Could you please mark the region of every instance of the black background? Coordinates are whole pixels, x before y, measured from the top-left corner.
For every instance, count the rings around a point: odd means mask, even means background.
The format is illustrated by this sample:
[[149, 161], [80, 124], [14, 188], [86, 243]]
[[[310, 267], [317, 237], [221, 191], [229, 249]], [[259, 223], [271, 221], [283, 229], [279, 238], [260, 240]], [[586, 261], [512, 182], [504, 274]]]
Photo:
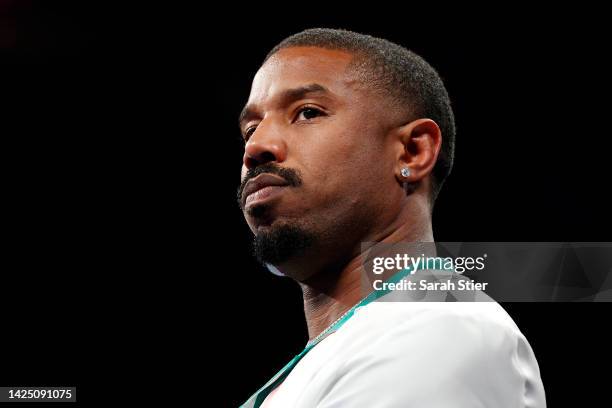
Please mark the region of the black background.
[[[390, 39], [414, 50], [436, 67], [445, 81], [454, 105], [458, 129], [455, 168], [437, 202], [433, 228], [438, 241], [609, 241], [609, 97], [607, 25], [601, 12], [588, 6], [544, 9], [509, 7], [451, 10], [437, 4], [427, 8], [349, 4], [334, 6], [316, 3], [228, 5], [224, 11], [212, 6], [147, 5], [142, 7], [86, 2], [4, 1], [0, 2], [0, 58], [2, 78], [2, 158], [5, 237], [2, 276], [2, 385], [77, 385], [80, 403], [127, 398], [184, 399], [213, 406], [235, 406], [242, 402], [303, 347], [306, 337], [299, 287], [264, 271], [249, 255], [250, 234], [234, 201], [242, 155], [236, 118], [248, 96], [251, 79], [267, 51], [286, 36], [308, 27], [346, 28]], [[601, 402], [607, 395], [604, 371], [610, 364], [609, 304], [504, 304], [537, 353], [549, 407]]]

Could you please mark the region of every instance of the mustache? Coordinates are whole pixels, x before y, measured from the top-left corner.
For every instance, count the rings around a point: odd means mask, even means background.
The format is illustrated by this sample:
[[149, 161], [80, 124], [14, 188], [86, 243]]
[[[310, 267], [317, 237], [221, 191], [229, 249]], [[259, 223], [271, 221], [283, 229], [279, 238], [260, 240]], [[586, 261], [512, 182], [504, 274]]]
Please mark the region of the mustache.
[[288, 168], [284, 168], [272, 163], [267, 163], [248, 170], [248, 171], [245, 177], [241, 182], [237, 192], [237, 198], [239, 206], [242, 210], [242, 195], [247, 183], [252, 179], [263, 173], [276, 175], [284, 179], [288, 184], [288, 186], [297, 187], [302, 184], [302, 179], [298, 170]]

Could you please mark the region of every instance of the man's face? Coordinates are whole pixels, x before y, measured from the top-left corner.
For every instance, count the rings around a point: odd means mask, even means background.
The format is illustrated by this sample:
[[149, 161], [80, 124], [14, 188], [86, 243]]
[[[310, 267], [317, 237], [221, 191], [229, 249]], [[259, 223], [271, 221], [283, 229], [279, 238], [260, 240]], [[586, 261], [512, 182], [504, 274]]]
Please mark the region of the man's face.
[[280, 50], [264, 64], [255, 76], [248, 102], [241, 116], [241, 130], [246, 141], [239, 198], [247, 223], [255, 235], [268, 234], [281, 227], [289, 225], [301, 228], [315, 237], [315, 246], [339, 248], [357, 244], [370, 227], [393, 208], [391, 201], [400, 202], [399, 197], [390, 196], [389, 192], [394, 191], [393, 152], [385, 141], [385, 135], [389, 128], [388, 114], [383, 103], [383, 98], [370, 90], [360, 82], [349, 66], [353, 55], [345, 52], [311, 47], [294, 47]]

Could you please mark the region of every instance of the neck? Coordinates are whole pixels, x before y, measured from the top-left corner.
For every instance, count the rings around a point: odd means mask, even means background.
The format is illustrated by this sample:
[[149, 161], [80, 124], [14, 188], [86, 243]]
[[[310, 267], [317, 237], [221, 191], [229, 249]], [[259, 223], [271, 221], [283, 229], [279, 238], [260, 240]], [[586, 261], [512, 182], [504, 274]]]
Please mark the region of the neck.
[[[316, 337], [351, 308], [363, 299], [364, 295], [362, 291], [361, 284], [363, 254], [360, 248], [356, 249], [357, 255], [353, 256], [343, 267], [321, 273], [312, 278], [300, 283], [303, 292], [305, 316], [310, 340]], [[415, 242], [433, 242], [433, 235], [429, 210], [425, 208], [417, 209], [413, 208], [401, 216], [386, 229], [363, 239], [363, 242], [394, 243], [402, 241]], [[422, 222], [414, 222], [414, 220], [422, 220]]]

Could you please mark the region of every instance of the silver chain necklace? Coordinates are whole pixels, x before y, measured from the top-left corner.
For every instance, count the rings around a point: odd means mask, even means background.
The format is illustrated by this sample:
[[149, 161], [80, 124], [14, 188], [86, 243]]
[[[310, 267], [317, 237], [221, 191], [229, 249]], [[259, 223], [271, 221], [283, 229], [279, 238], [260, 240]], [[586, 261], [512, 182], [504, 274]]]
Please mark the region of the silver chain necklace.
[[332, 329], [335, 325], [352, 311], [360, 306], [363, 301], [366, 300], [369, 295], [370, 294], [368, 294], [357, 303], [350, 308], [339, 317], [333, 322], [329, 325], [318, 335], [307, 343], [306, 347], [317, 343], [319, 339]]

